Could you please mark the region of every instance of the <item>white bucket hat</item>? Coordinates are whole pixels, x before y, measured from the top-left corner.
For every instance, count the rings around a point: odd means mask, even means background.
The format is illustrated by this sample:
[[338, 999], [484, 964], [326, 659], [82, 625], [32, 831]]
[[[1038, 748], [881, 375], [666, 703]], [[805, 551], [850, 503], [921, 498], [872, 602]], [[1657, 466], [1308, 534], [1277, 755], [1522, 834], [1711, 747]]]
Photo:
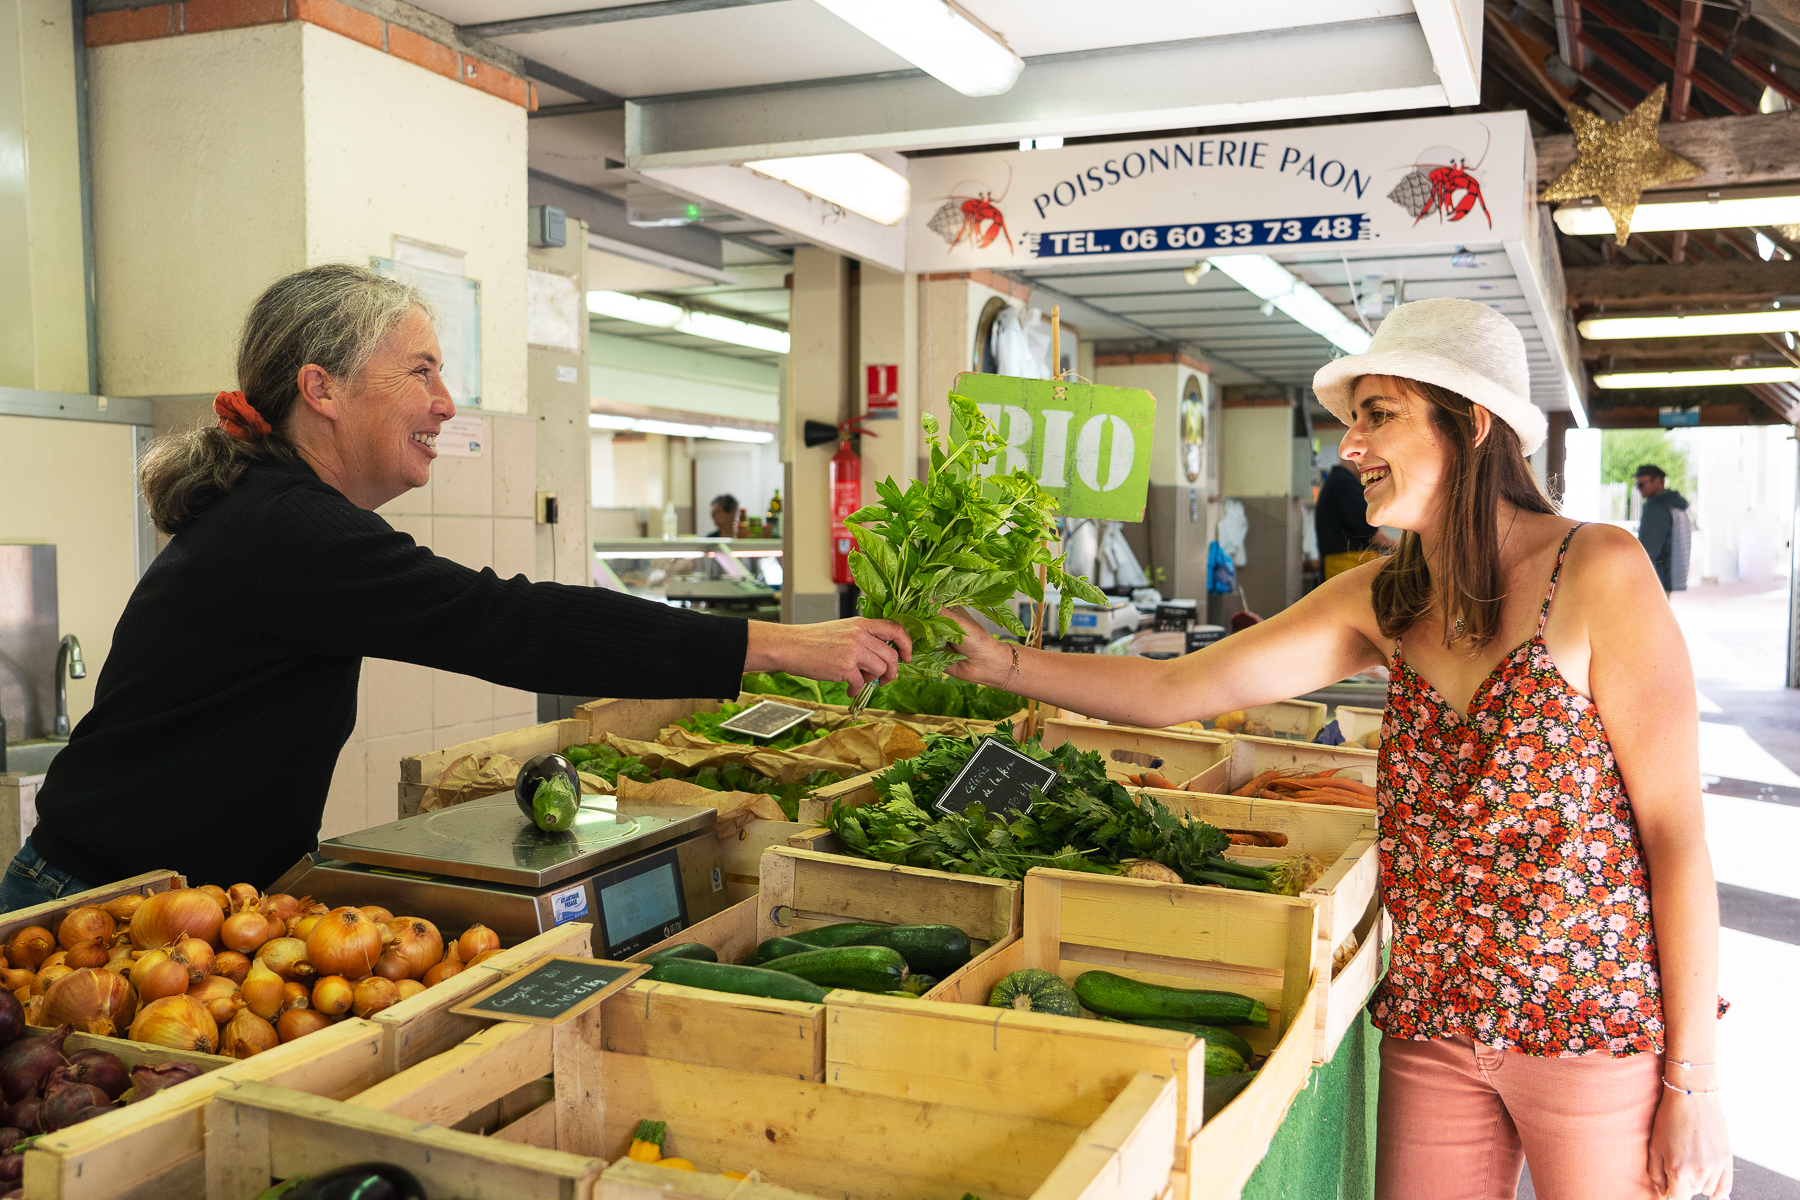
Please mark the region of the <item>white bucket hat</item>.
[[1529, 371], [1524, 339], [1509, 318], [1478, 302], [1455, 298], [1435, 298], [1399, 305], [1381, 324], [1367, 353], [1334, 360], [1314, 374], [1313, 387], [1322, 404], [1347, 426], [1354, 424], [1352, 397], [1355, 381], [1361, 376], [1375, 374], [1429, 382], [1457, 393], [1485, 408], [1516, 431], [1527, 456], [1543, 445], [1547, 431], [1547, 416], [1529, 400]]

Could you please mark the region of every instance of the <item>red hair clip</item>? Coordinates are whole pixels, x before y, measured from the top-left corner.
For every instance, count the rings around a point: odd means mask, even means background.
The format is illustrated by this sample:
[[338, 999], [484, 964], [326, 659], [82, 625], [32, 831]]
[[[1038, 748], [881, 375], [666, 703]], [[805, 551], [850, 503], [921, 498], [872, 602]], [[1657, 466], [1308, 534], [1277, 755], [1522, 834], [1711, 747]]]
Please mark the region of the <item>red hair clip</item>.
[[235, 438], [245, 441], [270, 434], [273, 426], [247, 401], [244, 393], [236, 391], [221, 391], [215, 399], [213, 407], [219, 419], [219, 425]]

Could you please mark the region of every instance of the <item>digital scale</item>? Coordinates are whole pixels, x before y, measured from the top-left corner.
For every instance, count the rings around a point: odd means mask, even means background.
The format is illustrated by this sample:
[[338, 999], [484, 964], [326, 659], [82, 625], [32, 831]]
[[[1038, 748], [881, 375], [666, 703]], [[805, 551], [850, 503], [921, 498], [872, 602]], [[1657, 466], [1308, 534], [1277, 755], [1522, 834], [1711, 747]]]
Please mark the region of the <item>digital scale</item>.
[[335, 906], [375, 905], [432, 921], [448, 939], [476, 922], [491, 927], [508, 946], [569, 920], [594, 924], [594, 952], [599, 958], [623, 959], [727, 907], [714, 808], [617, 800], [609, 796], [584, 796], [572, 829], [546, 833], [524, 815], [510, 793], [409, 817], [323, 842], [269, 889]]

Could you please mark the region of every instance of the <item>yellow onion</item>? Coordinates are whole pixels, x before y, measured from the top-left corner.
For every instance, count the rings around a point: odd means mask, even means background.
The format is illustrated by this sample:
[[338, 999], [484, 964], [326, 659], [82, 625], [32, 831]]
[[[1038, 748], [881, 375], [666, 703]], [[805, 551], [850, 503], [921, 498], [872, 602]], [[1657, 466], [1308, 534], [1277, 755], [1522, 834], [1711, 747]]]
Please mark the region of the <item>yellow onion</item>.
[[275, 893], [264, 897], [258, 905], [258, 910], [266, 916], [274, 918], [285, 929], [288, 921], [293, 917], [303, 912], [311, 902], [311, 897], [298, 898], [284, 893]]
[[112, 943], [116, 930], [116, 923], [113, 917], [100, 908], [93, 906], [83, 906], [69, 912], [58, 927], [58, 943], [65, 951], [97, 941], [104, 945]]
[[169, 996], [185, 993], [191, 985], [186, 965], [170, 956], [164, 956], [153, 965], [137, 973], [134, 983], [142, 1002], [147, 1003]]
[[320, 974], [338, 974], [354, 981], [370, 974], [383, 949], [379, 928], [360, 910], [348, 907], [331, 910], [305, 940], [306, 959]]
[[296, 982], [285, 982], [283, 986], [283, 997], [280, 1008], [283, 1012], [296, 1008], [311, 1008], [310, 989], [304, 984]]
[[221, 1052], [228, 1057], [244, 1059], [274, 1048], [281, 1043], [274, 1025], [246, 1009], [237, 1012], [223, 1030], [221, 1041]]
[[461, 959], [457, 942], [451, 942], [443, 959], [427, 971], [422, 980], [426, 987], [431, 987], [466, 969], [466, 965]]
[[39, 1021], [52, 1026], [67, 1024], [82, 1032], [112, 1037], [128, 1026], [138, 1003], [130, 984], [116, 973], [94, 968], [82, 968], [71, 972], [55, 981], [44, 995]]
[[410, 978], [398, 981], [396, 987], [401, 1001], [408, 1000], [424, 991], [426, 986], [419, 980]]
[[265, 1020], [273, 1021], [279, 1013], [284, 992], [285, 981], [265, 964], [259, 960], [252, 964], [239, 989], [250, 1009]]
[[29, 926], [15, 932], [7, 942], [5, 948], [6, 957], [13, 968], [20, 968], [37, 971], [57, 948], [56, 938], [48, 930], [39, 926]]
[[236, 911], [223, 920], [219, 933], [219, 940], [228, 949], [247, 954], [253, 953], [266, 943], [285, 931], [284, 925], [273, 921], [253, 909]]
[[148, 898], [138, 893], [130, 893], [115, 898], [100, 906], [118, 922], [128, 923], [138, 907]]
[[397, 986], [393, 981], [372, 975], [359, 981], [354, 988], [353, 1013], [360, 1018], [366, 1018], [398, 1002], [400, 998]]
[[349, 1012], [354, 1002], [354, 986], [342, 976], [322, 976], [315, 982], [311, 995], [312, 1008], [330, 1017], [339, 1017]]
[[288, 936], [294, 937], [305, 940], [316, 927], [324, 914], [301, 914], [291, 919], [288, 925]]
[[285, 1043], [330, 1026], [334, 1022], [332, 1018], [313, 1009], [301, 1009], [295, 1008], [281, 1014], [275, 1025], [281, 1040]]
[[470, 927], [462, 934], [457, 943], [459, 956], [465, 964], [472, 965], [476, 957], [483, 952], [500, 948], [500, 937], [492, 930], [484, 925], [477, 924]]
[[63, 964], [58, 964], [53, 966], [46, 966], [38, 972], [33, 987], [33, 995], [43, 996], [54, 982], [73, 973], [73, 969]]
[[[406, 964], [405, 978], [419, 979], [442, 959], [444, 952], [442, 936], [433, 923], [417, 917], [399, 917], [389, 922], [387, 927], [392, 934], [392, 940], [382, 958], [395, 955]], [[377, 973], [386, 974], [377, 967]]]
[[168, 950], [158, 949], [142, 952], [136, 957], [128, 972], [128, 977], [133, 986], [141, 991], [144, 974], [156, 966], [168, 960], [171, 954]]
[[199, 983], [191, 986], [187, 994], [205, 1005], [217, 1024], [223, 1027], [238, 1012], [246, 1008], [246, 1004], [236, 984], [224, 976], [209, 975]]
[[477, 966], [503, 952], [499, 948], [486, 950], [477, 955], [466, 964], [471, 967]]
[[198, 983], [210, 973], [215, 957], [215, 952], [211, 944], [196, 938], [188, 937], [177, 942], [171, 952], [173, 957], [179, 958], [187, 964], [190, 974], [191, 983]]
[[40, 971], [65, 964], [67, 952], [59, 949], [43, 960], [37, 969]]
[[36, 981], [36, 972], [24, 969], [5, 968], [0, 970], [0, 986], [9, 991], [17, 991], [22, 988], [31, 990]]
[[373, 974], [396, 982], [409, 977], [409, 969], [404, 959], [397, 955], [389, 948], [382, 953], [376, 962]]
[[151, 897], [135, 911], [130, 924], [131, 939], [139, 948], [148, 949], [165, 947], [187, 936], [197, 937], [209, 943], [216, 943], [225, 914], [213, 898], [197, 889], [184, 888], [159, 893]]
[[243, 911], [247, 908], [254, 909], [260, 904], [262, 897], [253, 885], [239, 882], [223, 892], [230, 903], [230, 912]]
[[360, 906], [360, 911], [372, 921], [379, 925], [385, 925], [394, 919], [390, 910], [378, 905]]
[[130, 1026], [130, 1039], [167, 1048], [212, 1053], [218, 1044], [219, 1030], [206, 1006], [190, 996], [183, 994], [156, 1000], [144, 1006]]
[[286, 981], [308, 981], [318, 973], [308, 958], [308, 948], [306, 943], [296, 938], [278, 937], [267, 942], [256, 952], [255, 959], [265, 963]]
[[251, 962], [250, 957], [235, 951], [221, 951], [214, 957], [210, 973], [230, 979], [235, 984], [241, 985], [250, 968]]
[[227, 893], [216, 885], [208, 884], [194, 889], [207, 895], [220, 905], [222, 912], [229, 913], [232, 909]]
[[109, 949], [103, 941], [95, 940], [90, 942], [79, 944], [65, 952], [65, 964], [76, 969], [103, 967], [107, 964], [111, 956]]
[[135, 962], [135, 952], [127, 935], [121, 934], [118, 941], [110, 948], [106, 969], [122, 974], [128, 974]]

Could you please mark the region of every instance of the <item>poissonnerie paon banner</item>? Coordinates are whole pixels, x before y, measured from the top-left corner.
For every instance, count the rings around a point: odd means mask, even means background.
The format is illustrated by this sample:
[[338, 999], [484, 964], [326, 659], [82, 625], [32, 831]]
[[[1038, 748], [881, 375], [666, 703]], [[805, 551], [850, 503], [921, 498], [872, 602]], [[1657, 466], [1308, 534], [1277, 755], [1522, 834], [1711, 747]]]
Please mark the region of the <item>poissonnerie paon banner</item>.
[[1345, 250], [1492, 243], [1523, 236], [1533, 153], [1525, 115], [1513, 112], [1275, 130], [914, 159], [908, 164], [914, 203], [908, 221], [907, 266], [917, 272], [1044, 263], [1196, 258], [1225, 253], [1275, 253], [1284, 248], [1341, 247]]

